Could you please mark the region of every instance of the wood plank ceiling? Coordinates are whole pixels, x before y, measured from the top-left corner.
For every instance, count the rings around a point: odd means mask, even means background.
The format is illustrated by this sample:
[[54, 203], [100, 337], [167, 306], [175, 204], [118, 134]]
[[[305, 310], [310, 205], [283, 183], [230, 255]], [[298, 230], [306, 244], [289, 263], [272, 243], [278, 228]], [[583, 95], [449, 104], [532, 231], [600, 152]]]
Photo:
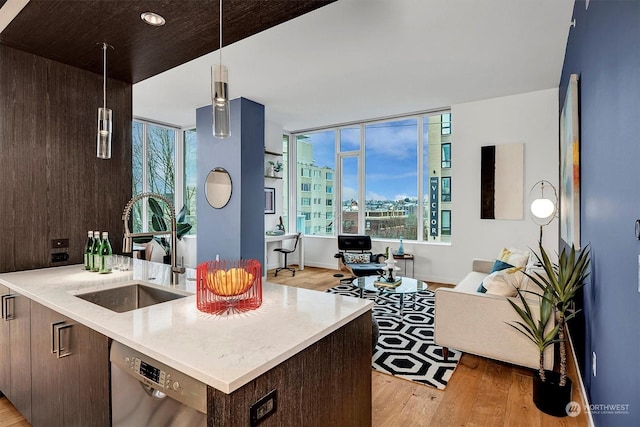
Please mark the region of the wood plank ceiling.
[[[106, 42], [115, 48], [108, 53], [108, 77], [131, 83], [136, 83], [208, 53], [219, 49], [219, 0], [213, 0], [47, 0], [31, 0], [22, 11], [0, 35], [1, 44], [70, 65], [102, 74], [102, 60], [101, 43]], [[223, 46], [228, 45], [326, 5], [337, 0], [224, 0], [223, 5]], [[140, 19], [141, 12], [156, 12], [166, 19], [166, 26], [154, 27], [146, 24]]]

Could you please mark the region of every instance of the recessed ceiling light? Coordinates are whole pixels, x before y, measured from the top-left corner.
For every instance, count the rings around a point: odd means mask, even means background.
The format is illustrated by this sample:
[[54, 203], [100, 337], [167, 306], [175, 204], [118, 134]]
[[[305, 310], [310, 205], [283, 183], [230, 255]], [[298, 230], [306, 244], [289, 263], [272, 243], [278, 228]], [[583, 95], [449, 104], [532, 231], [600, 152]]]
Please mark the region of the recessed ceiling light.
[[164, 18], [158, 14], [157, 14], [153, 12], [145, 12], [141, 14], [141, 19], [146, 23], [153, 26], [161, 26], [165, 25], [166, 22]]

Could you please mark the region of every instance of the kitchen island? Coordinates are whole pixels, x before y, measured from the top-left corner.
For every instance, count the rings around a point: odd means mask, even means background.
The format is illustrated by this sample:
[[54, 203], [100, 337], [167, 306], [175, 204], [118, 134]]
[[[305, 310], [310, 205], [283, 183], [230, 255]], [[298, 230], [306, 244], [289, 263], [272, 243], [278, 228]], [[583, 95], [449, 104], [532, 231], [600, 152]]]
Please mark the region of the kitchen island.
[[[171, 278], [170, 266], [135, 259], [133, 270], [102, 275], [85, 271], [78, 265], [0, 274], [0, 283], [14, 292], [67, 317], [113, 340], [120, 342], [208, 385], [208, 425], [249, 425], [249, 406], [273, 389], [278, 389], [278, 409], [260, 425], [323, 425], [332, 424], [369, 425], [371, 418], [371, 302], [358, 299], [263, 282], [263, 304], [256, 310], [224, 316], [218, 316], [200, 312], [196, 306], [195, 287], [195, 270], [188, 270], [176, 287], [169, 285]], [[142, 282], [168, 288], [190, 296], [122, 313], [118, 313], [79, 298], [75, 294], [116, 287], [133, 282]]]

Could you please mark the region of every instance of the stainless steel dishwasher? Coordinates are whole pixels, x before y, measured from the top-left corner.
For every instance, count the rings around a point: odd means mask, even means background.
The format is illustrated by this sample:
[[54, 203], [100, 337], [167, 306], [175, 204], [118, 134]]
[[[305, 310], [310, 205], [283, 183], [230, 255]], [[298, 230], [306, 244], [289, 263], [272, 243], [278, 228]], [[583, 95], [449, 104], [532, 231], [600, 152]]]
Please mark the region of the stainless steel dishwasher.
[[110, 356], [111, 365], [112, 421], [113, 427], [174, 426], [206, 426], [207, 389], [205, 384], [118, 342], [113, 341]]

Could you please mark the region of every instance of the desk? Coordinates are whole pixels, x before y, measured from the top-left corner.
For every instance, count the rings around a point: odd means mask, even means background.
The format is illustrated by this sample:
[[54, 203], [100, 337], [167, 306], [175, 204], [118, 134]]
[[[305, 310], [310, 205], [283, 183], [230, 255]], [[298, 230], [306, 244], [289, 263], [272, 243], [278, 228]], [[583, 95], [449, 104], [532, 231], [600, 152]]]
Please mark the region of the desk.
[[[282, 241], [293, 239], [294, 241], [298, 233], [289, 233], [287, 234], [277, 236], [265, 235], [264, 252], [263, 275], [266, 276], [266, 272], [268, 268], [268, 244], [274, 242], [280, 242], [280, 246], [282, 246]], [[301, 234], [295, 253], [297, 253], [298, 259], [298, 266], [299, 270], [304, 270], [304, 242], [303, 235]]]

